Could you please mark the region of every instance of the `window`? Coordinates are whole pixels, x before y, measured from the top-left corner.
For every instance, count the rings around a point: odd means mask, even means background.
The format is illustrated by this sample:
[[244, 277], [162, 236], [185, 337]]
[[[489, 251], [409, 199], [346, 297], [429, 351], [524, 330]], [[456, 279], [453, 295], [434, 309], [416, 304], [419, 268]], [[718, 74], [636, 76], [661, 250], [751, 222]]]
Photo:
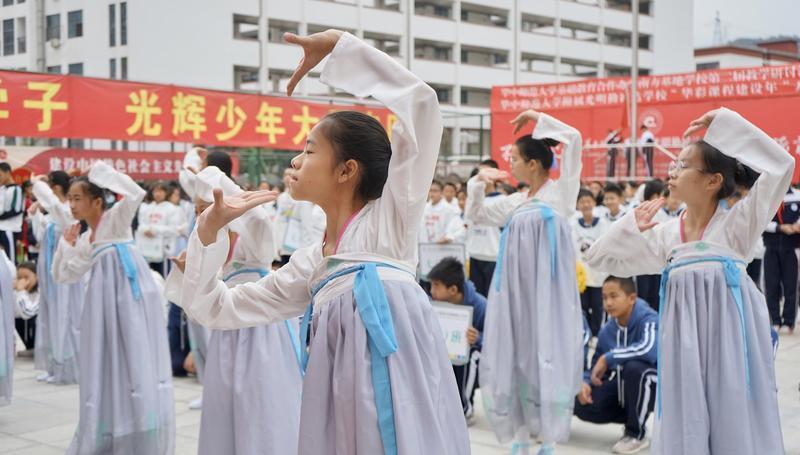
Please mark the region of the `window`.
[[555, 19], [553, 18], [523, 14], [521, 21], [521, 30], [525, 32], [550, 35], [555, 35]]
[[627, 31], [610, 28], [605, 28], [605, 43], [611, 45], [625, 47], [631, 47], [632, 41], [631, 32]]
[[364, 41], [376, 48], [392, 56], [400, 56], [400, 37], [398, 36], [379, 34], [380, 33], [364, 32]]
[[237, 39], [258, 41], [258, 17], [234, 14], [233, 19], [234, 24], [233, 29], [233, 37]]
[[522, 71], [526, 71], [550, 74], [555, 74], [555, 66], [554, 57], [544, 55], [523, 53], [520, 60], [520, 68]]
[[3, 0], [3, 6], [11, 6], [15, 3], [14, 2], [13, 0]]
[[46, 37], [47, 41], [56, 39], [60, 39], [60, 14], [55, 14], [51, 15], [46, 15]]
[[74, 63], [68, 65], [68, 74], [79, 75], [83, 75], [83, 63]]
[[696, 68], [697, 71], [708, 70], [719, 69], [720, 67], [720, 63], [721, 62], [718, 61], [714, 62], [697, 63]]
[[85, 147], [85, 143], [84, 139], [68, 139], [67, 142], [67, 146], [68, 148], [77, 149], [84, 149]]
[[641, 34], [640, 32], [639, 37], [639, 48], [641, 49], [650, 50], [651, 48], [651, 36], [646, 34]]
[[480, 5], [474, 5], [466, 3], [462, 3], [461, 10], [461, 21], [469, 23], [488, 26], [507, 27], [508, 23], [508, 11], [506, 10], [487, 7]]
[[127, 57], [121, 57], [120, 62], [120, 79], [125, 80], [129, 79], [128, 78], [128, 62]]
[[415, 1], [415, 15], [431, 16], [450, 19], [452, 18], [452, 2], [434, 1]]
[[269, 20], [268, 25], [268, 41], [272, 43], [284, 43], [283, 38], [283, 34], [287, 32], [297, 34], [299, 29], [299, 24], [295, 22], [282, 21], [278, 20]]
[[470, 129], [462, 128], [461, 133], [461, 143], [462, 149], [466, 155], [474, 156], [485, 157], [490, 155], [490, 130]]
[[593, 25], [570, 21], [562, 20], [561, 23], [559, 36], [569, 38], [581, 41], [592, 42], [599, 42], [598, 27]]
[[17, 53], [22, 54], [26, 53], [26, 17], [17, 18], [16, 30], [18, 35], [17, 40]]
[[563, 75], [585, 77], [597, 77], [598, 73], [597, 67], [597, 63], [574, 59], [562, 58], [559, 74]]
[[453, 155], [453, 128], [446, 127], [443, 128], [442, 137], [440, 144], [440, 156], [449, 156]]
[[243, 91], [258, 92], [259, 90], [258, 68], [256, 67], [234, 66], [234, 89], [237, 91]]
[[291, 71], [280, 70], [276, 69], [269, 69], [269, 76], [271, 87], [271, 91], [277, 93], [285, 93], [285, 89], [292, 75]]
[[490, 90], [477, 88], [461, 87], [461, 105], [480, 107], [489, 107], [490, 101]]
[[112, 47], [116, 46], [116, 4], [109, 4], [108, 14], [109, 20], [109, 46]]
[[415, 58], [452, 62], [452, 46], [451, 44], [422, 40], [415, 40]]
[[120, 2], [120, 45], [124, 46], [127, 45], [127, 2]]
[[431, 88], [436, 92], [439, 103], [444, 104], [452, 104], [452, 86], [438, 85], [431, 84]]
[[117, 68], [117, 64], [116, 59], [113, 58], [109, 60], [109, 77], [112, 79], [116, 79]]
[[7, 19], [2, 21], [3, 48], [3, 55], [13, 55], [14, 53], [15, 42], [14, 35], [14, 19]]
[[83, 27], [82, 10], [68, 12], [68, 38], [74, 38], [83, 36]]
[[461, 62], [467, 64], [483, 66], [489, 66], [503, 68], [508, 68], [508, 51], [490, 49], [467, 46], [462, 46], [461, 51]]
[[387, 10], [400, 11], [400, 0], [364, 0], [362, 4], [366, 7], [368, 7]]
[[[612, 9], [623, 11], [632, 11], [632, 0], [606, 0], [606, 7]], [[651, 0], [639, 0], [639, 10], [640, 14], [650, 15], [651, 11]]]
[[46, 72], [52, 74], [60, 74], [61, 72], [61, 67], [60, 65], [56, 65], [54, 66], [47, 66], [46, 68]]

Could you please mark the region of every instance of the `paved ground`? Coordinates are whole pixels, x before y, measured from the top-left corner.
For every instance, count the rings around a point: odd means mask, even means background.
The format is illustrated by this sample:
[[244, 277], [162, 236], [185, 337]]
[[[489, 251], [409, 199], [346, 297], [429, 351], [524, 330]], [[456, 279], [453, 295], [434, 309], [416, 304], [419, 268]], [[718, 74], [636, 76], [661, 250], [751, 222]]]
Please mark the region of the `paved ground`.
[[[63, 454], [69, 443], [77, 423], [78, 386], [57, 386], [35, 382], [35, 373], [31, 359], [18, 359], [15, 368], [14, 398], [11, 405], [0, 409], [0, 454], [15, 455], [48, 455]], [[782, 335], [777, 361], [777, 373], [783, 430], [787, 454], [800, 454], [800, 394], [797, 389], [800, 378], [800, 334], [792, 336]], [[176, 455], [196, 454], [200, 417], [200, 412], [188, 410], [188, 402], [201, 394], [201, 386], [191, 379], [179, 379], [174, 382], [177, 420]], [[558, 454], [591, 454], [610, 453], [610, 448], [621, 434], [621, 426], [615, 425], [600, 426], [588, 424], [575, 420], [572, 429], [571, 441], [558, 447]], [[479, 414], [475, 423], [470, 429], [473, 455], [491, 455], [508, 454], [511, 450], [497, 443], [483, 416]]]

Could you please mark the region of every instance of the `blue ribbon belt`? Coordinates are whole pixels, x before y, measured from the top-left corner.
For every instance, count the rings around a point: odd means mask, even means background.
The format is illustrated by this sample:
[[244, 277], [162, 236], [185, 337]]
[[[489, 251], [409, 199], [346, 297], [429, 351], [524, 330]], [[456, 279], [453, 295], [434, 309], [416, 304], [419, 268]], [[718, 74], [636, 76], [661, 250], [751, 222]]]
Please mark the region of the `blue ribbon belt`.
[[[391, 265], [382, 263], [364, 263], [333, 273], [315, 286], [312, 292], [312, 303], [307, 309], [303, 317], [301, 328], [302, 341], [306, 342], [313, 308], [313, 298], [326, 284], [335, 279], [352, 273], [356, 273], [353, 289], [358, 312], [367, 332], [371, 363], [371, 373], [380, 435], [386, 455], [397, 455], [397, 446], [390, 378], [387, 358], [398, 349], [393, 323], [387, 296], [377, 270], [378, 266], [402, 270]], [[304, 349], [302, 364], [304, 370], [308, 362], [308, 351]]]
[[[299, 337], [289, 319], [284, 321], [288, 334], [291, 341], [301, 374], [301, 377], [304, 373], [304, 370], [302, 360], [300, 342]], [[223, 282], [227, 282], [234, 277], [243, 274], [256, 273], [262, 278], [268, 275], [269, 271], [262, 268], [244, 268], [233, 272], [223, 278]]]
[[[709, 257], [693, 259], [677, 262], [666, 267], [662, 273], [660, 285], [659, 300], [659, 327], [662, 327], [661, 322], [662, 314], [665, 304], [667, 282], [671, 271], [677, 268], [694, 264], [709, 262], [718, 262], [722, 264], [725, 275], [726, 285], [733, 295], [740, 319], [740, 328], [743, 338], [745, 375], [748, 397], [751, 397], [748, 337], [748, 333], [746, 328], [741, 281], [741, 271], [737, 264], [746, 265], [743, 261], [722, 256]], [[661, 417], [662, 409], [661, 382], [661, 343], [657, 343], [658, 357], [657, 370], [658, 374], [657, 391], [657, 398], [658, 416]]]
[[550, 251], [551, 274], [551, 278], [555, 278], [556, 270], [557, 246], [556, 227], [554, 221], [554, 210], [549, 206], [542, 203], [536, 203], [533, 208], [522, 210], [512, 215], [503, 228], [500, 237], [498, 255], [493, 278], [494, 287], [496, 291], [500, 291], [504, 256], [506, 248], [506, 244], [509, 227], [514, 218], [519, 215], [539, 210], [542, 218], [546, 224], [547, 233]]
[[93, 257], [95, 257], [104, 251], [111, 248], [115, 248], [126, 276], [129, 282], [133, 296], [135, 300], [140, 300], [142, 295], [135, 263], [128, 247], [134, 243], [132, 242], [121, 242], [108, 244], [100, 248], [93, 253]]

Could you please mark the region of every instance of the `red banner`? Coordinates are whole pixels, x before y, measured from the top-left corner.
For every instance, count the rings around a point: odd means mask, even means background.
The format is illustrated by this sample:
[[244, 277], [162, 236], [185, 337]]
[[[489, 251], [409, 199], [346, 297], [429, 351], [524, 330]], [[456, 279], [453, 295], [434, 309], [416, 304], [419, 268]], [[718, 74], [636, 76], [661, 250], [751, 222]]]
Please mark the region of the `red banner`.
[[69, 171], [77, 170], [83, 173], [87, 172], [92, 164], [97, 161], [103, 161], [119, 171], [127, 174], [136, 180], [175, 180], [182, 166], [184, 153], [159, 152], [103, 151], [37, 147], [5, 147], [0, 150], [0, 161], [7, 161], [23, 178], [26, 172], [38, 175], [57, 170]]
[[[657, 144], [676, 153], [687, 141], [682, 136], [689, 122], [709, 110], [722, 106], [735, 110], [773, 137], [797, 158], [800, 153], [800, 124], [792, 114], [800, 113], [800, 65], [717, 70], [683, 74], [641, 77], [637, 79], [638, 102], [636, 127], [646, 124], [655, 137]], [[509, 122], [522, 110], [532, 108], [551, 114], [581, 131], [584, 143], [583, 178], [603, 180], [606, 176], [607, 150], [605, 139], [611, 130], [627, 126], [626, 120], [630, 78], [607, 78], [586, 80], [568, 83], [493, 87], [491, 98], [492, 124], [492, 157], [507, 170], [511, 145], [516, 137]], [[654, 154], [654, 175], [665, 177], [671, 157], [657, 150]], [[617, 159], [616, 176], [627, 175], [624, 151], [621, 147]], [[636, 175], [640, 177], [646, 175], [642, 158], [637, 159]], [[795, 171], [795, 182], [800, 174], [799, 165]], [[629, 138], [629, 132], [623, 131], [625, 139]]]
[[387, 109], [364, 106], [314, 103], [285, 97], [254, 95], [172, 86], [46, 74], [0, 71], [0, 134], [10, 136], [72, 138], [99, 138], [117, 140], [171, 141], [224, 146], [255, 146], [289, 150], [302, 150], [309, 130], [327, 113], [344, 109], [361, 111], [373, 116], [389, 131], [396, 118]]

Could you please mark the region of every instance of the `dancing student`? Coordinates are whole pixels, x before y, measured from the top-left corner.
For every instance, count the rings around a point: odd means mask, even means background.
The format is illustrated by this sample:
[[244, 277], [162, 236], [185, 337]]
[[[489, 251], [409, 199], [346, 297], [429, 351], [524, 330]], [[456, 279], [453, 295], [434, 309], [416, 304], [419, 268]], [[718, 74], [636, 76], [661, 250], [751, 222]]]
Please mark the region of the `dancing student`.
[[228, 257], [229, 239], [224, 226], [250, 209], [276, 198], [274, 192], [251, 192], [224, 199], [220, 191], [214, 191], [214, 204], [199, 217], [197, 231], [192, 235], [187, 253], [182, 302], [189, 315], [205, 325], [221, 329], [249, 327], [299, 316], [305, 307], [304, 328], [311, 327], [300, 417], [299, 453], [469, 454], [469, 440], [454, 377], [437, 320], [427, 297], [416, 282], [417, 236], [429, 186], [434, 172], [442, 130], [440, 110], [434, 90], [393, 59], [347, 33], [331, 30], [306, 37], [285, 34], [287, 41], [302, 46], [305, 54], [287, 89], [290, 95], [301, 78], [329, 54], [320, 78], [324, 83], [360, 97], [372, 96], [387, 106], [398, 119], [392, 130], [392, 143], [378, 120], [359, 112], [341, 111], [327, 115], [310, 131], [304, 152], [293, 159], [289, 191], [294, 199], [314, 202], [326, 212], [327, 223], [324, 241], [295, 251], [288, 264], [258, 281], [230, 289], [215, 276]]
[[[299, 330], [297, 319], [233, 330], [211, 330], [204, 355], [205, 364], [197, 369], [202, 371], [203, 393], [199, 448], [199, 455], [273, 453], [297, 454], [302, 382]], [[228, 287], [233, 288], [243, 283], [255, 282], [268, 274], [275, 252], [268, 212], [264, 206], [254, 208], [229, 224], [228, 228], [232, 235], [231, 259], [223, 265], [220, 276]], [[225, 196], [237, 196], [244, 192], [216, 167], [207, 167], [196, 175], [192, 190], [198, 215], [213, 203], [213, 189], [220, 188]], [[181, 255], [168, 278], [168, 288], [178, 295], [168, 295], [170, 301], [180, 302], [185, 255]]]
[[[568, 440], [573, 406], [573, 398], [580, 388], [582, 371], [582, 324], [580, 299], [575, 275], [576, 259], [569, 219], [573, 216], [580, 185], [582, 140], [579, 131], [548, 115], [530, 110], [522, 113], [513, 121], [516, 133], [531, 120], [537, 123], [533, 133], [519, 138], [512, 147], [511, 173], [519, 181], [528, 184], [530, 188], [487, 204], [485, 200], [485, 182], [505, 178], [507, 173], [493, 169], [483, 169], [468, 182], [467, 218], [472, 222], [503, 226], [497, 263], [488, 301], [480, 369], [481, 387], [488, 418], [498, 439], [502, 442], [514, 441], [513, 452], [529, 454], [531, 436], [537, 436], [542, 442], [540, 453], [553, 452], [555, 443]], [[549, 178], [554, 161], [553, 145], [564, 144], [558, 180]]]
[[[648, 273], [661, 273], [658, 400], [652, 453], [722, 454], [784, 453], [779, 417], [769, 315], [764, 298], [746, 272], [755, 242], [776, 212], [789, 186], [795, 161], [780, 144], [735, 112], [721, 108], [709, 112], [690, 123], [686, 136], [708, 128], [704, 138], [684, 148], [670, 168], [669, 190], [687, 206], [680, 217], [658, 224], [652, 220], [664, 203], [662, 199], [645, 202], [614, 225], [589, 251], [589, 263], [619, 277]], [[753, 187], [748, 195], [728, 211], [719, 202], [733, 193], [737, 184]], [[760, 174], [753, 185], [754, 171]]]
[[54, 280], [53, 261], [58, 242], [64, 231], [76, 223], [72, 216], [67, 198], [70, 182], [70, 176], [64, 171], [52, 171], [47, 175], [34, 178], [32, 190], [37, 202], [32, 209], [34, 230], [40, 245], [40, 254], [37, 263], [37, 274], [40, 285], [40, 300], [34, 356], [36, 368], [45, 371], [36, 379], [57, 384], [73, 384], [78, 382], [79, 370], [78, 362], [81, 312], [83, 307], [85, 283], [81, 281], [70, 283], [59, 283]]
[[[87, 223], [89, 230], [79, 235], [80, 225], [76, 224], [65, 230], [53, 259], [54, 280], [61, 282], [76, 282], [89, 273], [80, 328], [79, 386], [80, 410], [78, 427], [67, 454], [138, 454], [171, 455], [174, 450], [175, 426], [173, 392], [167, 340], [163, 315], [164, 301], [147, 262], [133, 245], [131, 224], [145, 193], [130, 177], [99, 161], [90, 168], [88, 176], [75, 179], [69, 187], [68, 197], [73, 218]], [[123, 197], [106, 211], [104, 204], [104, 189]]]

